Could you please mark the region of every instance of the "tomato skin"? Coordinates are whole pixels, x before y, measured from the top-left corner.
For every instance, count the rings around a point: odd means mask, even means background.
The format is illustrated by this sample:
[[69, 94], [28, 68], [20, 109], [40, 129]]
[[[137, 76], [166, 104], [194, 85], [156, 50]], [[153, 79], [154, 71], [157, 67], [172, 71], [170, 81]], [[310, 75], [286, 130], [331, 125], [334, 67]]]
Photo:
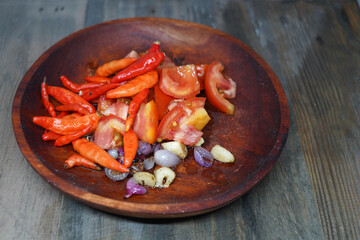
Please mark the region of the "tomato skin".
[[160, 89], [158, 84], [157, 83], [154, 87], [154, 96], [157, 109], [158, 117], [159, 121], [160, 119], [161, 121], [168, 111], [168, 106], [169, 104], [174, 98], [168, 95], [167, 95]]
[[234, 112], [234, 105], [232, 104], [227, 100], [219, 93], [217, 85], [223, 81], [225, 80], [221, 72], [224, 67], [218, 60], [214, 60], [209, 66], [206, 73], [206, 76], [204, 84], [205, 92], [208, 100], [212, 106], [225, 113], [232, 115]]
[[196, 69], [194, 64], [190, 64], [188, 65], [180, 66], [176, 67], [164, 68], [161, 71], [161, 77], [159, 82], [159, 86], [162, 91], [166, 94], [175, 98], [187, 99], [188, 98], [193, 97], [200, 93], [200, 84], [197, 76]]
[[153, 100], [145, 104], [141, 104], [133, 124], [133, 129], [139, 139], [145, 142], [152, 144], [154, 144], [156, 140], [156, 134], [158, 126], [158, 117], [156, 105], [154, 101]]

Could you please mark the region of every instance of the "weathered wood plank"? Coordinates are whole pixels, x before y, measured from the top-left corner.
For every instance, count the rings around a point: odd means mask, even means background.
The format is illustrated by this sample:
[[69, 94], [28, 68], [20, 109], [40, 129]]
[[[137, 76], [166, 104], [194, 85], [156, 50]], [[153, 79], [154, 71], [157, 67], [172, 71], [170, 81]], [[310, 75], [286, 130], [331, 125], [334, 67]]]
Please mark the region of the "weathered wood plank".
[[302, 2], [293, 5], [285, 4], [270, 4], [269, 14], [273, 29], [277, 31], [275, 42], [279, 50], [279, 57], [281, 62], [287, 89], [294, 111], [294, 117], [308, 168], [314, 188], [325, 236], [328, 239], [360, 239], [360, 231], [359, 224], [360, 214], [360, 196], [359, 192], [360, 180], [359, 144], [357, 140], [360, 136], [359, 127], [359, 52], [360, 48], [351, 29], [352, 25], [346, 21], [344, 8], [358, 16], [358, 9], [354, 2], [345, 4], [335, 3], [323, 5]]
[[0, 219], [1, 239], [50, 239], [55, 237], [59, 228], [60, 216], [59, 208], [62, 204], [63, 195], [53, 188], [40, 178], [23, 157], [15, 141], [11, 123], [11, 107], [14, 95], [18, 84], [29, 67], [44, 51], [54, 43], [72, 32], [82, 27], [85, 13], [84, 9], [86, 2], [74, 4], [73, 1], [64, 1], [60, 3], [56, 1], [31, 1], [0, 1], [0, 63], [2, 67], [0, 74], [0, 95], [1, 105], [0, 109], [1, 133], [0, 144], [1, 148], [0, 155]]

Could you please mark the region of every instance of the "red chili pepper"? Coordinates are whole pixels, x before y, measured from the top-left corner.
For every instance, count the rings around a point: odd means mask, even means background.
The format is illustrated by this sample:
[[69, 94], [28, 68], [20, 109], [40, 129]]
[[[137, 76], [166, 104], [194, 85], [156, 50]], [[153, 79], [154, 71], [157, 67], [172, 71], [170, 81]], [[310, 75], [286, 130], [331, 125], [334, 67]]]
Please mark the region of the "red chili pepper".
[[66, 111], [77, 112], [81, 114], [86, 115], [91, 114], [86, 110], [88, 109], [86, 109], [80, 105], [75, 103], [71, 103], [62, 105], [56, 107], [56, 110], [61, 111]]
[[154, 69], [163, 61], [165, 57], [164, 53], [160, 51], [159, 46], [159, 42], [154, 42], [152, 48], [144, 55], [140, 57], [137, 61], [121, 71], [114, 76], [111, 80], [111, 82], [122, 82], [128, 80], [145, 73]]
[[126, 131], [130, 130], [131, 127], [135, 118], [137, 112], [141, 103], [145, 100], [149, 92], [149, 89], [144, 89], [136, 95], [135, 96], [130, 103], [128, 113], [129, 115], [126, 120], [125, 127]]
[[33, 117], [33, 123], [34, 123], [46, 129], [62, 135], [66, 135], [75, 133], [85, 128], [90, 125], [94, 124], [99, 121], [100, 118], [98, 117], [96, 113], [94, 113], [77, 118], [73, 119], [60, 118], [44, 117], [43, 116], [37, 117]]
[[96, 76], [88, 76], [83, 79], [86, 81], [92, 83], [110, 83], [111, 78]]
[[107, 83], [88, 83], [78, 84], [74, 83], [71, 81], [65, 76], [61, 76], [60, 79], [64, 86], [68, 89], [76, 93], [78, 93], [83, 90], [99, 87], [100, 86], [105, 84]]
[[61, 137], [62, 135], [56, 133], [52, 131], [45, 130], [44, 134], [42, 136], [42, 140], [44, 141], [48, 141], [55, 140]]
[[94, 106], [78, 95], [66, 89], [61, 87], [51, 86], [47, 86], [47, 88], [49, 95], [53, 97], [58, 101], [63, 104], [74, 103], [76, 103], [87, 109], [87, 111], [91, 113], [95, 113], [96, 111]]
[[109, 168], [116, 171], [123, 172], [129, 172], [129, 170], [125, 166], [121, 164], [107, 153], [106, 151], [94, 143], [87, 140], [87, 139], [82, 138], [76, 140], [72, 142], [74, 150], [78, 152], [84, 157], [104, 167]]
[[101, 170], [101, 167], [95, 163], [82, 156], [78, 154], [74, 154], [65, 161], [64, 168], [67, 169], [77, 166], [79, 166], [92, 169], [95, 170]]
[[62, 118], [69, 115], [69, 112], [65, 111], [63, 111], [59, 113], [56, 117], [58, 118]]
[[127, 131], [126, 131], [124, 135], [124, 166], [126, 167], [130, 167], [136, 155], [138, 147], [138, 139], [136, 133], [131, 129]]
[[158, 81], [158, 76], [157, 71], [153, 70], [141, 75], [140, 75], [120, 86], [107, 92], [106, 96], [109, 98], [113, 98], [128, 97], [132, 96], [147, 88], [152, 88]]
[[106, 93], [106, 92], [119, 86], [124, 83], [110, 83], [108, 84], [107, 84], [100, 86], [96, 88], [90, 89], [88, 91], [84, 91], [82, 97], [84, 99], [87, 101], [91, 101], [91, 100], [96, 98]]
[[47, 89], [46, 76], [41, 84], [41, 92], [42, 100], [44, 105], [51, 117], [56, 117], [56, 114], [54, 106], [50, 103], [49, 98], [48, 91], [47, 93]]
[[[62, 136], [56, 139], [54, 146], [63, 146], [70, 143], [75, 140], [90, 132], [91, 128], [92, 130], [93, 125], [89, 125], [89, 126], [75, 133], [67, 135]], [[96, 124], [97, 126], [97, 123]]]

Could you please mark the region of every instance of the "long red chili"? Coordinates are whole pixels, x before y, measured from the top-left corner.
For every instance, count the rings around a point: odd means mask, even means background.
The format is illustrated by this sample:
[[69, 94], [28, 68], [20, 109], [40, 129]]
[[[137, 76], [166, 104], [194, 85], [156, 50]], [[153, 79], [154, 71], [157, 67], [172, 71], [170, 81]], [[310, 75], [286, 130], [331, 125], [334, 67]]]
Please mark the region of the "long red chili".
[[145, 100], [149, 92], [149, 89], [147, 88], [143, 90], [136, 95], [135, 96], [132, 100], [129, 106], [128, 113], [129, 115], [126, 120], [125, 127], [126, 131], [128, 131], [131, 127], [135, 118], [137, 112], [141, 103]]
[[84, 90], [98, 87], [107, 83], [88, 83], [78, 84], [74, 83], [67, 78], [67, 77], [63, 75], [63, 76], [60, 77], [60, 79], [64, 86], [68, 89], [76, 93], [80, 93], [79, 92]]
[[[90, 132], [91, 128], [92, 130], [93, 125], [89, 125], [89, 126], [75, 133], [67, 135], [62, 136], [56, 139], [54, 146], [63, 146], [70, 143], [75, 140]], [[96, 124], [97, 126], [97, 123]]]
[[87, 111], [91, 113], [95, 113], [96, 111], [94, 106], [88, 102], [83, 98], [67, 89], [61, 87], [51, 86], [47, 86], [48, 94], [53, 97], [58, 101], [63, 104], [76, 103], [84, 107]]
[[54, 106], [50, 103], [49, 98], [48, 91], [47, 93], [47, 89], [46, 76], [41, 84], [41, 92], [42, 100], [44, 105], [51, 117], [56, 117], [56, 114]]
[[79, 166], [92, 169], [95, 170], [100, 170], [102, 169], [100, 166], [84, 157], [78, 154], [74, 154], [65, 161], [64, 168], [67, 169], [77, 166]]
[[61, 111], [66, 111], [77, 112], [84, 115], [91, 114], [86, 110], [88, 109], [86, 109], [80, 105], [76, 103], [71, 103], [62, 105], [56, 107], [56, 110]]
[[164, 53], [160, 51], [159, 47], [160, 43], [158, 42], [154, 42], [152, 48], [144, 55], [140, 57], [137, 61], [121, 71], [114, 76], [111, 80], [111, 82], [122, 82], [130, 79], [145, 73], [154, 69], [163, 61], [165, 57]]
[[91, 83], [110, 83], [111, 78], [96, 76], [86, 76], [88, 77], [84, 77], [84, 80]]
[[86, 91], [83, 92], [82, 98], [86, 100], [86, 101], [90, 101], [104, 94], [108, 91], [117, 87], [121, 85], [123, 83], [111, 83], [107, 84], [100, 86], [96, 88], [90, 89]]
[[124, 135], [124, 166], [126, 167], [130, 167], [136, 155], [138, 147], [138, 139], [136, 133], [131, 129], [127, 131], [126, 131]]

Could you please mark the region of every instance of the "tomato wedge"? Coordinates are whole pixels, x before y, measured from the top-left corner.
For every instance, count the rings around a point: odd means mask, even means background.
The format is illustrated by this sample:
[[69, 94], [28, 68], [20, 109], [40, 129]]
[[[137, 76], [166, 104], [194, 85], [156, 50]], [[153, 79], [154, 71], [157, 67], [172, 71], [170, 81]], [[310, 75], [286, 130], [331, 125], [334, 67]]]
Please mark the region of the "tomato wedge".
[[232, 104], [221, 95], [218, 90], [218, 86], [223, 84], [220, 84], [225, 81], [230, 81], [226, 79], [225, 79], [221, 72], [224, 67], [218, 60], [214, 60], [209, 66], [206, 73], [206, 77], [205, 79], [204, 86], [207, 98], [211, 105], [212, 105], [219, 110], [225, 113], [232, 115], [234, 111], [234, 105]]
[[197, 75], [200, 85], [200, 90], [203, 90], [204, 88], [204, 83], [206, 75], [206, 72], [208, 68], [208, 64], [200, 64], [195, 66], [196, 67], [196, 71]]
[[197, 75], [196, 68], [194, 64], [190, 64], [188, 65], [180, 66], [176, 67], [164, 68], [161, 71], [161, 77], [159, 82], [159, 86], [162, 91], [166, 94], [175, 98], [179, 98], [186, 99], [195, 96], [200, 93], [200, 84]]
[[207, 124], [210, 119], [207, 113], [203, 107], [205, 103], [205, 98], [193, 98], [185, 100], [179, 101], [174, 100], [170, 105], [170, 110], [161, 121], [158, 128], [157, 133], [157, 141], [162, 141], [163, 139], [174, 140], [191, 146], [198, 142], [202, 135], [201, 129]]
[[158, 126], [158, 117], [156, 105], [154, 101], [153, 100], [145, 104], [141, 104], [133, 124], [133, 129], [139, 139], [145, 142], [152, 144], [156, 141], [156, 133]]
[[125, 121], [122, 119], [114, 115], [110, 115], [108, 116], [102, 117], [95, 131], [94, 136], [94, 143], [100, 147], [104, 149], [112, 149], [122, 144], [122, 136], [125, 132]]

